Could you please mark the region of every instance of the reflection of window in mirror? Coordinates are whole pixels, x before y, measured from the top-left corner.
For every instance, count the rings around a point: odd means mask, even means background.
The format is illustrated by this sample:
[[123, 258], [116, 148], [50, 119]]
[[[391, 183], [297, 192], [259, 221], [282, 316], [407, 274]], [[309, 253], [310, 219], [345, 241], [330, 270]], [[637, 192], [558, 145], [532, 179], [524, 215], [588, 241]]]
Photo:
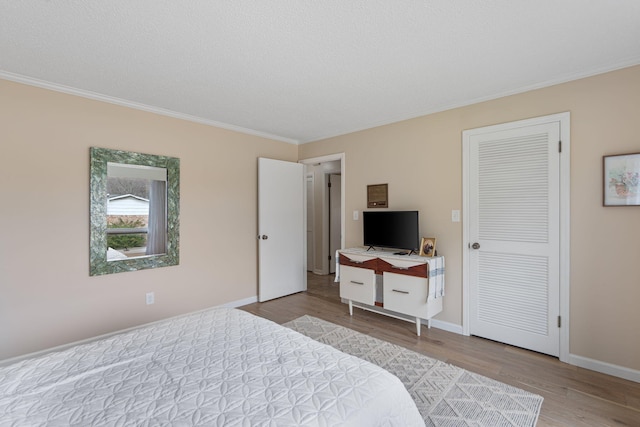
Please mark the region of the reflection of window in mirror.
[[143, 256], [165, 254], [167, 250], [167, 169], [147, 166], [113, 163], [107, 162], [107, 260], [112, 261]]
[[[92, 276], [179, 265], [179, 211], [180, 189], [180, 162], [178, 158], [95, 147], [90, 147], [90, 265], [89, 274]], [[110, 247], [111, 243], [119, 249]]]

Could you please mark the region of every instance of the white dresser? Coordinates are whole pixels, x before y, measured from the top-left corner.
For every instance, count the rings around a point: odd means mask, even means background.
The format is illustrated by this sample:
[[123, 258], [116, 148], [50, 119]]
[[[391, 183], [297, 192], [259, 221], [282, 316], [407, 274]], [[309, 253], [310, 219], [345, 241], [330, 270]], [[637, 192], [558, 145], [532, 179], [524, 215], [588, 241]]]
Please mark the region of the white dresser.
[[415, 320], [417, 333], [420, 336], [421, 322], [422, 318], [428, 321], [441, 311], [444, 294], [444, 257], [423, 257], [415, 255], [396, 255], [392, 252], [368, 250], [361, 248], [352, 248], [339, 251], [338, 261], [339, 265], [340, 297], [348, 301], [350, 315], [353, 315], [353, 306], [406, 320]]

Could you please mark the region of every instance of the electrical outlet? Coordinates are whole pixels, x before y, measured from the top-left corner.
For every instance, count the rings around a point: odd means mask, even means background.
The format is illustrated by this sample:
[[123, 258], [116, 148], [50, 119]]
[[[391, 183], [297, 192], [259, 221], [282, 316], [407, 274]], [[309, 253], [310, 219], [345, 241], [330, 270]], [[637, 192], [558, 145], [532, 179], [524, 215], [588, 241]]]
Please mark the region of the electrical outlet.
[[359, 221], [359, 211], [355, 210], [353, 212], [353, 220], [357, 221], [358, 219]]
[[154, 304], [155, 300], [155, 297], [154, 292], [150, 292], [146, 293], [146, 304], [149, 305]]

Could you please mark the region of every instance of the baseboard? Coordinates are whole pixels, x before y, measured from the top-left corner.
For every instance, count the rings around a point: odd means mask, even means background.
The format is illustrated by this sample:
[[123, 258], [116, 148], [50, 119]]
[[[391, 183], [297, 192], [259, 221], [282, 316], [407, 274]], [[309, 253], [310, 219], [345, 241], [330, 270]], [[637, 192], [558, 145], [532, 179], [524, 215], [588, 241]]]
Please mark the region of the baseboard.
[[572, 365], [624, 379], [635, 382], [640, 383], [640, 371], [596, 360], [573, 354], [569, 354], [569, 358], [567, 362]]
[[234, 301], [227, 303], [224, 304], [218, 307], [235, 308], [250, 304], [255, 303], [258, 301], [257, 296], [253, 296], [240, 300]]
[[[8, 359], [0, 360], [0, 367], [9, 365], [23, 360], [38, 357], [53, 352], [62, 351], [77, 345], [81, 345], [110, 337], [119, 334], [128, 332], [140, 328], [159, 323], [172, 318], [176, 318], [211, 309], [211, 307], [192, 312], [181, 314], [167, 318], [123, 329], [92, 337], [53, 347], [14, 357]], [[251, 297], [226, 303], [215, 307], [236, 308], [245, 305], [257, 302], [257, 296]]]
[[462, 326], [448, 322], [436, 319], [431, 319], [431, 327], [462, 335], [463, 331]]
[[[627, 380], [640, 383], [640, 370], [636, 370], [581, 356], [570, 354], [567, 363], [575, 366], [613, 376]], [[463, 331], [462, 326], [443, 321], [436, 319], [431, 319], [431, 327], [462, 335]]]

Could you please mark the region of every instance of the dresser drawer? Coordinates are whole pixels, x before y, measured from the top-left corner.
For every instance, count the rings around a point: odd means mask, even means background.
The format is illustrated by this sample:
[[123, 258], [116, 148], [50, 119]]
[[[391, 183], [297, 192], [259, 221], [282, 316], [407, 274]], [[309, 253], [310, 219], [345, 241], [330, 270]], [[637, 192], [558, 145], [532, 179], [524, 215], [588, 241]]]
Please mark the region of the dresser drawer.
[[429, 264], [426, 262], [392, 259], [390, 258], [385, 260], [381, 259], [378, 262], [378, 269], [381, 275], [385, 272], [418, 277], [427, 278], [429, 270]]
[[349, 266], [368, 269], [377, 270], [377, 265], [379, 260], [374, 256], [369, 256], [357, 254], [344, 254], [340, 253], [339, 258], [339, 262], [340, 266]]
[[406, 314], [417, 317], [425, 318], [430, 317], [427, 303], [428, 295], [428, 279], [426, 278], [408, 276], [403, 274], [383, 272], [383, 286], [384, 308], [393, 311]]
[[347, 266], [348, 265], [340, 265], [340, 297], [346, 299], [359, 302], [370, 305], [374, 305], [375, 301], [375, 271], [370, 269]]

